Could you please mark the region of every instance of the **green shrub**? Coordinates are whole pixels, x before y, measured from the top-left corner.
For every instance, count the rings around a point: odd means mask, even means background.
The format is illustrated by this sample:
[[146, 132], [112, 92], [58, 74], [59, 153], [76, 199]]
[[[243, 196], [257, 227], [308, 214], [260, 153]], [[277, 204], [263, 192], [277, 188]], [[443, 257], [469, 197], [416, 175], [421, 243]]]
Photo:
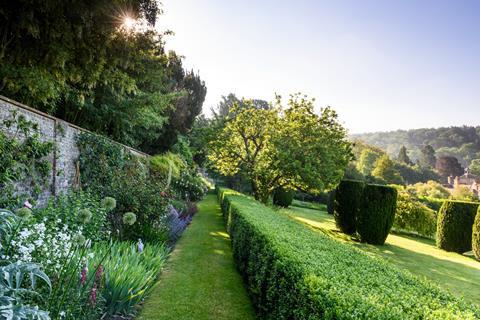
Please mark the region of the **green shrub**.
[[435, 198], [425, 197], [420, 196], [419, 198], [418, 196], [419, 201], [426, 205], [428, 207], [436, 212], [438, 212], [446, 199], [439, 199]]
[[419, 278], [380, 259], [371, 256], [350, 245], [342, 243], [302, 225], [248, 197], [226, 189], [219, 189], [219, 197], [232, 241], [233, 253], [236, 265], [244, 280], [260, 319], [422, 319], [426, 320], [443, 319], [479, 319], [480, 309], [457, 298], [428, 281]]
[[387, 237], [394, 222], [396, 206], [397, 190], [393, 187], [378, 185], [366, 185], [363, 194], [363, 198], [360, 209], [357, 216], [357, 231], [361, 241], [373, 244], [383, 244]]
[[346, 180], [340, 181], [340, 183], [335, 192], [334, 211], [334, 216], [337, 227], [344, 233], [349, 234], [355, 233], [356, 229], [356, 222], [357, 214], [361, 204], [363, 196], [363, 190], [365, 185], [362, 181]]
[[180, 178], [180, 173], [187, 168], [185, 161], [178, 155], [170, 152], [161, 155], [157, 155], [150, 158], [150, 168], [152, 173], [166, 179], [170, 176], [170, 178]]
[[422, 203], [415, 197], [411, 195], [402, 188], [401, 186], [398, 190], [397, 203], [393, 228], [400, 230], [417, 233], [419, 235], [432, 238], [435, 234], [436, 230], [436, 216], [435, 211], [431, 209]]
[[334, 213], [335, 195], [335, 190], [333, 190], [329, 192], [328, 200], [327, 205], [327, 210], [328, 214], [329, 214], [333, 215]]
[[473, 252], [475, 256], [479, 261], [480, 259], [480, 206], [477, 211], [476, 217], [474, 222], [472, 236], [472, 244]]
[[278, 188], [280, 189], [276, 189], [273, 195], [273, 204], [282, 207], [288, 207], [292, 204], [293, 200], [294, 192], [290, 190], [286, 190], [282, 188]]
[[[33, 210], [33, 222], [39, 223], [44, 222], [48, 225], [56, 224], [57, 219], [64, 226], [68, 227], [70, 231], [76, 233], [81, 232], [84, 236], [92, 241], [106, 240], [108, 237], [109, 226], [107, 220], [107, 211], [102, 204], [100, 197], [88, 192], [72, 192], [69, 194], [64, 194], [57, 197], [49, 199], [46, 207]], [[90, 217], [88, 221], [82, 221], [81, 215], [84, 210], [88, 210]]]
[[477, 203], [457, 201], [450, 200], [446, 200], [439, 211], [437, 217], [437, 246], [442, 249], [447, 251], [451, 251], [459, 253], [463, 253], [472, 249], [472, 230], [477, 210], [479, 204]]

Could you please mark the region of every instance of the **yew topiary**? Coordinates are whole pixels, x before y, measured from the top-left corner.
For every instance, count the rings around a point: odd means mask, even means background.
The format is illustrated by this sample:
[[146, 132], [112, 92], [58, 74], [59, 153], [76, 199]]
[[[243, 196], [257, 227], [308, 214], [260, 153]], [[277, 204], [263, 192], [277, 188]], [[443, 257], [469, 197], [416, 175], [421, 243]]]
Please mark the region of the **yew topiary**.
[[472, 246], [473, 252], [475, 256], [479, 261], [480, 259], [480, 206], [477, 211], [476, 217], [474, 221], [472, 237]]
[[384, 244], [393, 224], [395, 216], [397, 196], [397, 191], [395, 188], [387, 186], [370, 184], [365, 186], [363, 193], [363, 199], [357, 215], [357, 232], [361, 241], [373, 244]]
[[355, 233], [356, 229], [356, 220], [358, 211], [362, 202], [363, 194], [363, 190], [365, 185], [362, 181], [346, 180], [340, 181], [340, 183], [335, 192], [334, 211], [334, 216], [337, 227], [344, 233], [349, 234]]
[[437, 215], [437, 246], [442, 249], [448, 251], [460, 253], [463, 253], [472, 249], [472, 230], [479, 203], [448, 200], [444, 202]]
[[293, 191], [289, 190], [286, 190], [282, 188], [277, 188], [279, 189], [276, 189], [273, 195], [273, 204], [282, 207], [286, 208], [292, 204], [294, 195]]

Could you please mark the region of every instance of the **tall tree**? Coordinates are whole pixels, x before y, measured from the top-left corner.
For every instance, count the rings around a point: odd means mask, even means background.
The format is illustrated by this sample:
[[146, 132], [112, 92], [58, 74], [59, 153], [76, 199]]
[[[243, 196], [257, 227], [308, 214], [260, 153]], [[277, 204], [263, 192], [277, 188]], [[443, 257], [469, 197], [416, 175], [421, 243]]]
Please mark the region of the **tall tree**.
[[280, 98], [277, 102], [276, 107], [272, 109], [256, 108], [251, 102], [243, 101], [245, 108], [233, 108], [232, 112], [234, 116], [228, 119], [225, 127], [211, 144], [211, 150], [209, 157], [216, 169], [221, 173], [227, 175], [232, 175], [242, 170], [248, 175], [252, 186], [252, 192], [256, 199], [266, 201], [275, 188], [282, 187], [288, 189], [299, 189], [312, 192], [317, 192], [334, 187], [341, 179], [348, 163], [352, 157], [350, 144], [346, 138], [346, 131], [338, 122], [336, 113], [330, 108], [323, 109], [320, 115], [315, 114], [313, 110], [313, 101], [295, 94], [289, 99], [287, 108], [282, 111]]
[[384, 155], [376, 161], [374, 170], [372, 172], [372, 176], [385, 182], [386, 183], [403, 184], [404, 182], [399, 172], [395, 167], [394, 162], [386, 155]]
[[473, 160], [472, 160], [469, 167], [470, 171], [473, 175], [480, 176], [480, 159], [475, 159]]
[[462, 167], [457, 158], [456, 158], [452, 156], [442, 156], [437, 159], [436, 165], [436, 169], [442, 177], [446, 178], [447, 177], [452, 176], [454, 177], [463, 175], [464, 171], [463, 167]]
[[361, 153], [357, 163], [357, 168], [362, 174], [366, 176], [370, 176], [371, 175], [374, 168], [375, 163], [377, 159], [381, 157], [381, 154], [369, 148], [365, 148]]
[[431, 145], [427, 144], [421, 150], [421, 152], [419, 160], [419, 164], [423, 167], [425, 167], [434, 168], [437, 160], [436, 157], [434, 148]]
[[399, 162], [407, 165], [411, 165], [413, 164], [410, 159], [408, 155], [408, 152], [406, 147], [404, 146], [403, 145], [400, 149], [397, 159]]

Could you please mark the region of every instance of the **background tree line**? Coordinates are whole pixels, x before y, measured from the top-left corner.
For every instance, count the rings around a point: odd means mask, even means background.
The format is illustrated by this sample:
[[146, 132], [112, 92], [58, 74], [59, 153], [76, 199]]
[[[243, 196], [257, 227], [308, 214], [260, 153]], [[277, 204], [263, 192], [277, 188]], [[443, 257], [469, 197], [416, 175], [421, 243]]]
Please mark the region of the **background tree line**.
[[403, 145], [410, 151], [410, 157], [413, 162], [420, 159], [422, 155], [421, 151], [424, 146], [429, 145], [435, 150], [437, 157], [444, 156], [455, 156], [463, 167], [469, 166], [474, 159], [480, 159], [480, 127], [474, 127], [464, 126], [462, 127], [449, 127], [429, 129], [400, 130], [389, 132], [383, 132], [369, 133], [353, 135], [354, 138], [362, 140], [369, 144], [380, 148], [386, 151], [391, 157], [395, 157]]

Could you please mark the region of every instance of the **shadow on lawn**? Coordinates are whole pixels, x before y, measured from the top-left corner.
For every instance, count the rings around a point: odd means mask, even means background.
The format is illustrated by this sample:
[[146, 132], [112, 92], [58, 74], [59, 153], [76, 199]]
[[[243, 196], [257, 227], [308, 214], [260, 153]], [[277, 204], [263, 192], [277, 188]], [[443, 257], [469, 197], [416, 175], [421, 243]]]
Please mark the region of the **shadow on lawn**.
[[428, 278], [444, 288], [448, 289], [458, 296], [464, 296], [465, 300], [472, 303], [479, 304], [480, 298], [480, 291], [478, 287], [480, 280], [480, 264], [473, 258], [445, 252], [437, 249], [433, 240], [402, 234], [390, 234], [385, 245], [372, 245], [361, 243], [356, 239], [337, 230], [332, 216], [317, 210], [295, 208], [282, 211], [293, 219], [302, 223], [314, 230], [341, 241], [348, 243], [373, 256], [379, 257], [405, 269], [418, 276]]
[[408, 270], [418, 276], [427, 278], [433, 280], [441, 286], [450, 290], [458, 296], [462, 296], [468, 301], [472, 303], [479, 304], [480, 298], [480, 292], [478, 289], [478, 283], [480, 283], [480, 270], [461, 263], [439, 258], [390, 244], [381, 245], [377, 246], [359, 243], [352, 244], [361, 250], [378, 257], [379, 256], [392, 263]]

